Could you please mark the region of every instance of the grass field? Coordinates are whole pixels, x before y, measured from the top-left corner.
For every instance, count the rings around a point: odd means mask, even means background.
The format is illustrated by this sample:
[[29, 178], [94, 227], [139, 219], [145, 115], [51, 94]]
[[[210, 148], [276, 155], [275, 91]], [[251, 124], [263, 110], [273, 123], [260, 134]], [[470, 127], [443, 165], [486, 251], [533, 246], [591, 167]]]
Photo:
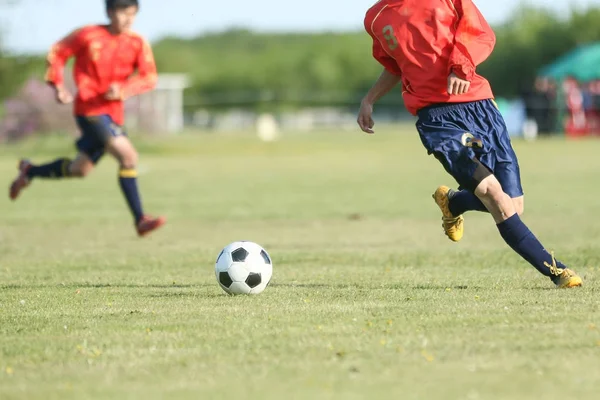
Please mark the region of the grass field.
[[[116, 182], [116, 164], [107, 158], [86, 181], [35, 182], [15, 204], [0, 196], [0, 399], [171, 398], [210, 399], [596, 399], [600, 390], [600, 199], [600, 141], [545, 140], [532, 143], [516, 141], [527, 199], [524, 219], [545, 245], [585, 277], [585, 287], [577, 290], [558, 290], [510, 251], [499, 236], [489, 215], [467, 214], [465, 239], [459, 244], [450, 243], [442, 233], [439, 211], [429, 196], [439, 183], [454, 183], [433, 158], [427, 157], [414, 131], [384, 129], [373, 137], [350, 131], [288, 136], [277, 143], [259, 143], [250, 135], [208, 135], [138, 141], [141, 153], [140, 182], [147, 211], [168, 215], [169, 225], [148, 239], [138, 239]], [[223, 245], [243, 239], [259, 242], [269, 250], [275, 262], [273, 284], [259, 297], [228, 297], [221, 291], [214, 278], [214, 261]], [[72, 151], [70, 138], [53, 138], [0, 149], [0, 184], [7, 188], [19, 156], [27, 152], [36, 162]]]

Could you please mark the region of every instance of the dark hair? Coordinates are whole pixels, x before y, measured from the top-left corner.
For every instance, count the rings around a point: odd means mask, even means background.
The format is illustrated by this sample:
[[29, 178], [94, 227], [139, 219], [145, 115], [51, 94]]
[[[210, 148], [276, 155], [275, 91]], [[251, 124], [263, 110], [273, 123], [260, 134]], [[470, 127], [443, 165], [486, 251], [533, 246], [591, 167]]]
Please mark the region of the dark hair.
[[134, 6], [139, 8], [139, 1], [137, 0], [105, 0], [106, 8], [107, 11], [112, 10], [114, 10], [126, 8]]

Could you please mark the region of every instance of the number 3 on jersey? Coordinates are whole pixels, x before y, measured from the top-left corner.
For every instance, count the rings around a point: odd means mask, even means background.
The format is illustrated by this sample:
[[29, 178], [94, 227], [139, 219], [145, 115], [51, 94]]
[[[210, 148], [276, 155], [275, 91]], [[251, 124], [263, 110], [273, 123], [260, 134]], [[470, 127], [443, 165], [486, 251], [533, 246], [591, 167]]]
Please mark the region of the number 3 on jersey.
[[391, 51], [394, 51], [398, 46], [398, 42], [395, 36], [395, 33], [392, 26], [390, 25], [386, 25], [383, 29], [383, 36], [387, 43], [388, 47]]

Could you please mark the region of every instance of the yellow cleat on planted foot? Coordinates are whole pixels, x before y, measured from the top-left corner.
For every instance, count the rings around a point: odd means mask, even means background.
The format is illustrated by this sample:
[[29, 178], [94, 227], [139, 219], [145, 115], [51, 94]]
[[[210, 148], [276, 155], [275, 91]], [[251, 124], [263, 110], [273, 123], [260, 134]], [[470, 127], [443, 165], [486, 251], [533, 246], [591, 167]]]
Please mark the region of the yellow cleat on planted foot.
[[554, 252], [551, 252], [552, 262], [551, 264], [546, 262], [543, 263], [549, 270], [552, 276], [552, 280], [558, 288], [571, 288], [578, 287], [582, 286], [582, 278], [576, 274], [573, 270], [566, 268], [559, 268], [556, 260], [554, 256]]
[[463, 227], [464, 220], [463, 215], [455, 216], [450, 212], [449, 205], [449, 198], [448, 196], [451, 189], [446, 186], [439, 186], [432, 196], [436, 203], [439, 207], [443, 215], [442, 220], [443, 222], [442, 226], [446, 235], [447, 235], [450, 240], [457, 242], [461, 240], [463, 236], [464, 226]]
[[573, 270], [568, 269], [564, 269], [557, 279], [555, 283], [558, 288], [568, 288], [581, 287], [583, 282], [581, 277], [576, 274]]

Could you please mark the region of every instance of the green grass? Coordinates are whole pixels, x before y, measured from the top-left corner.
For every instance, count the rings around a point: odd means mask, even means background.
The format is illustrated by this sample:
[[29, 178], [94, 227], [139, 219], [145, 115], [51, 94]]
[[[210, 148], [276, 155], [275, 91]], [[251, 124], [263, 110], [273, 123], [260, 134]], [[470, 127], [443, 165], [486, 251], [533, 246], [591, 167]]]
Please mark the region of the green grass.
[[[258, 143], [252, 135], [207, 135], [137, 141], [141, 151], [140, 183], [147, 211], [167, 214], [170, 224], [146, 240], [137, 239], [116, 182], [116, 164], [107, 158], [86, 181], [35, 182], [15, 204], [0, 196], [0, 399], [136, 398], [246, 399], [596, 399], [600, 388], [600, 308], [598, 275], [600, 264], [600, 191], [598, 187], [600, 142], [553, 139], [529, 143], [516, 141], [527, 198], [525, 220], [545, 245], [585, 277], [585, 288], [559, 291], [507, 248], [488, 214], [467, 214], [465, 239], [459, 244], [450, 243], [442, 233], [440, 215], [429, 195], [439, 183], [454, 183], [433, 158], [427, 157], [413, 129], [384, 129], [373, 137], [350, 132], [291, 135], [276, 143]], [[224, 295], [214, 279], [213, 263], [223, 245], [241, 239], [256, 241], [267, 248], [275, 260], [273, 284], [259, 297], [231, 297]], [[36, 162], [71, 151], [70, 138], [50, 138], [0, 149], [0, 177], [6, 187], [13, 176], [17, 156], [31, 153]]]

